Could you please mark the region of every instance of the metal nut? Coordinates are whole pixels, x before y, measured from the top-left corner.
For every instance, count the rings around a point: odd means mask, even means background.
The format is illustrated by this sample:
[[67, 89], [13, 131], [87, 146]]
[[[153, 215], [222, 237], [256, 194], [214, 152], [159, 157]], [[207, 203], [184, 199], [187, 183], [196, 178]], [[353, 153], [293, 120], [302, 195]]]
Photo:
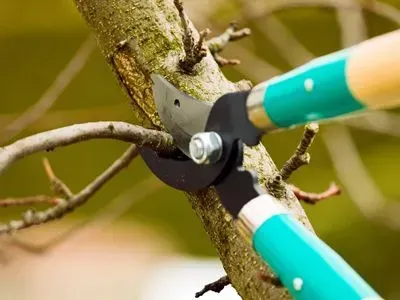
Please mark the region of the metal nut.
[[190, 155], [193, 161], [198, 164], [212, 164], [217, 162], [221, 158], [223, 147], [222, 140], [220, 136], [215, 132], [203, 132], [194, 135], [191, 139], [189, 146]]

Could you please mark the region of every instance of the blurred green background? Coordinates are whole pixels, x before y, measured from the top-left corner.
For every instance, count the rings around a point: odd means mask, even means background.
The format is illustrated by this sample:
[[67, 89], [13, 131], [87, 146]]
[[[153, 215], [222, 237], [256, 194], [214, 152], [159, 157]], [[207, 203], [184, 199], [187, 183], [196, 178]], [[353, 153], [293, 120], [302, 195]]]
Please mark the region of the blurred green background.
[[[88, 34], [88, 30], [76, 10], [71, 0], [38, 0], [34, 1], [0, 1], [0, 126], [4, 126], [30, 105], [35, 102], [69, 60]], [[400, 244], [400, 232], [367, 220], [343, 191], [342, 195], [322, 202], [315, 206], [304, 206], [318, 234], [342, 254], [387, 299], [400, 299], [400, 260], [398, 256]], [[135, 122], [129, 103], [97, 49], [83, 70], [74, 80], [47, 114], [18, 137], [65, 125], [93, 120], [120, 120]], [[92, 141], [56, 150], [50, 153], [34, 155], [15, 163], [0, 179], [0, 197], [19, 196], [47, 193], [49, 189], [48, 181], [42, 169], [41, 158], [45, 155], [49, 158], [57, 175], [67, 183], [73, 191], [78, 191], [124, 151], [126, 144], [110, 141]], [[202, 256], [216, 256], [215, 252], [200, 224], [182, 193], [165, 187], [154, 190], [147, 198], [137, 202], [123, 217], [127, 221], [132, 220], [139, 221], [170, 237], [182, 252]], [[394, 137], [353, 130], [352, 132], [365, 164], [388, 199], [395, 201], [399, 196], [398, 175], [400, 140]], [[300, 8], [280, 13], [279, 17], [314, 55], [322, 55], [340, 48], [340, 34], [333, 10], [324, 10], [313, 8]], [[67, 218], [73, 219], [86, 218], [119, 194], [151, 176], [141, 159], [136, 159], [128, 170], [123, 172], [108, 184], [88, 203]], [[291, 178], [291, 182], [308, 191], [323, 191], [331, 181], [341, 182], [335, 177], [330, 158], [318, 137], [311, 151], [311, 165], [303, 168]], [[253, 22], [239, 24], [253, 29], [253, 35], [240, 43], [261, 58], [284, 70], [289, 70], [290, 66], [254, 26], [254, 22], [263, 22], [261, 18]], [[270, 135], [264, 139], [266, 147], [279, 167], [291, 155], [299, 140], [302, 130], [298, 130]], [[232, 19], [243, 20], [241, 12], [231, 1], [220, 1], [214, 8], [208, 20], [216, 34], [221, 31]], [[395, 29], [397, 25], [366, 12], [369, 34], [374, 35]], [[21, 209], [0, 209], [0, 219], [6, 220], [20, 216]], [[224, 71], [227, 77], [235, 81], [244, 78], [236, 67], [226, 67]], [[391, 0], [390, 4], [400, 9], [400, 1]], [[241, 57], [240, 53], [235, 53], [237, 58]]]

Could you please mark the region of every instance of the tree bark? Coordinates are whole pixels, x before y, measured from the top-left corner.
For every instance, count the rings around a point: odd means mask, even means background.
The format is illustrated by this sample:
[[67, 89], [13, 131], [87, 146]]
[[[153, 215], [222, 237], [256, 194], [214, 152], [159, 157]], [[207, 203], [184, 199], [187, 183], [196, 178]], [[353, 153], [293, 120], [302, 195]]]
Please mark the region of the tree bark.
[[[177, 10], [172, 0], [74, 0], [79, 11], [96, 35], [100, 48], [113, 70], [119, 82], [127, 93], [133, 106], [133, 110], [142, 125], [154, 128], [163, 128], [156, 111], [152, 95], [150, 73], [156, 72], [162, 75], [183, 91], [199, 99], [206, 101], [215, 101], [219, 96], [239, 89], [239, 85], [231, 82], [225, 78], [209, 52], [195, 68], [193, 75], [184, 75], [179, 70], [178, 61], [185, 55], [182, 41], [183, 29]], [[213, 188], [209, 188], [200, 192], [186, 195], [217, 250], [224, 267], [233, 285], [243, 299], [249, 300], [262, 299], [291, 299], [285, 289], [276, 287], [259, 279], [259, 272], [268, 270], [250, 247], [238, 234], [230, 217], [223, 208]], [[263, 186], [278, 172], [272, 160], [261, 144], [251, 149], [246, 149], [245, 158], [245, 166], [258, 172], [260, 181]], [[312, 229], [301, 207], [291, 191], [284, 185], [280, 199], [308, 228]], [[199, 40], [199, 35], [194, 26], [190, 24], [195, 40]]]

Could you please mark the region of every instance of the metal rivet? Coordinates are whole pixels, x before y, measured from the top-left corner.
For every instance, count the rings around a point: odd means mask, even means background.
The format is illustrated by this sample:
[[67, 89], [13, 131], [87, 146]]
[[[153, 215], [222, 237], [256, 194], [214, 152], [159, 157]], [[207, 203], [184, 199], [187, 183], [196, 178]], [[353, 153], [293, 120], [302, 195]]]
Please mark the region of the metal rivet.
[[294, 278], [293, 281], [293, 287], [296, 291], [300, 291], [302, 289], [303, 285], [303, 280], [301, 278], [297, 277], [298, 278]]
[[308, 92], [311, 92], [313, 89], [314, 85], [314, 81], [310, 78], [309, 78], [305, 80], [304, 83], [305, 90]]
[[191, 139], [189, 146], [190, 155], [193, 161], [198, 164], [212, 164], [217, 162], [221, 158], [223, 148], [222, 144], [222, 140], [220, 136], [215, 132], [203, 132], [194, 135]]

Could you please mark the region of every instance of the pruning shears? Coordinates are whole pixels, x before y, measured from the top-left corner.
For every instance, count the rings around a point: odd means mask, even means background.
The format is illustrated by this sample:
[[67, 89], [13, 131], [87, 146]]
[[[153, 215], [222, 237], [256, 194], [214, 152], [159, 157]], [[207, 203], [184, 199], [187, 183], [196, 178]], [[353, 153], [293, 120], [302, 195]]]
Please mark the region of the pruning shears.
[[262, 83], [248, 91], [225, 94], [212, 104], [197, 100], [179, 90], [160, 75], [152, 74], [154, 98], [160, 118], [177, 143], [181, 153], [173, 157], [164, 157], [149, 149], [142, 148], [141, 153], [149, 168], [163, 181], [171, 187], [185, 191], [192, 192], [214, 185], [223, 205], [233, 217], [240, 233], [248, 239], [255, 250], [272, 269], [294, 298], [300, 300], [375, 300], [382, 299], [337, 253], [295, 219], [285, 207], [260, 187], [256, 173], [243, 168], [243, 145], [254, 146], [258, 144], [262, 135], [278, 129], [284, 129], [310, 122], [339, 117], [353, 113], [376, 109], [400, 106], [400, 31], [395, 31], [364, 42], [356, 46], [314, 60], [288, 73]]

